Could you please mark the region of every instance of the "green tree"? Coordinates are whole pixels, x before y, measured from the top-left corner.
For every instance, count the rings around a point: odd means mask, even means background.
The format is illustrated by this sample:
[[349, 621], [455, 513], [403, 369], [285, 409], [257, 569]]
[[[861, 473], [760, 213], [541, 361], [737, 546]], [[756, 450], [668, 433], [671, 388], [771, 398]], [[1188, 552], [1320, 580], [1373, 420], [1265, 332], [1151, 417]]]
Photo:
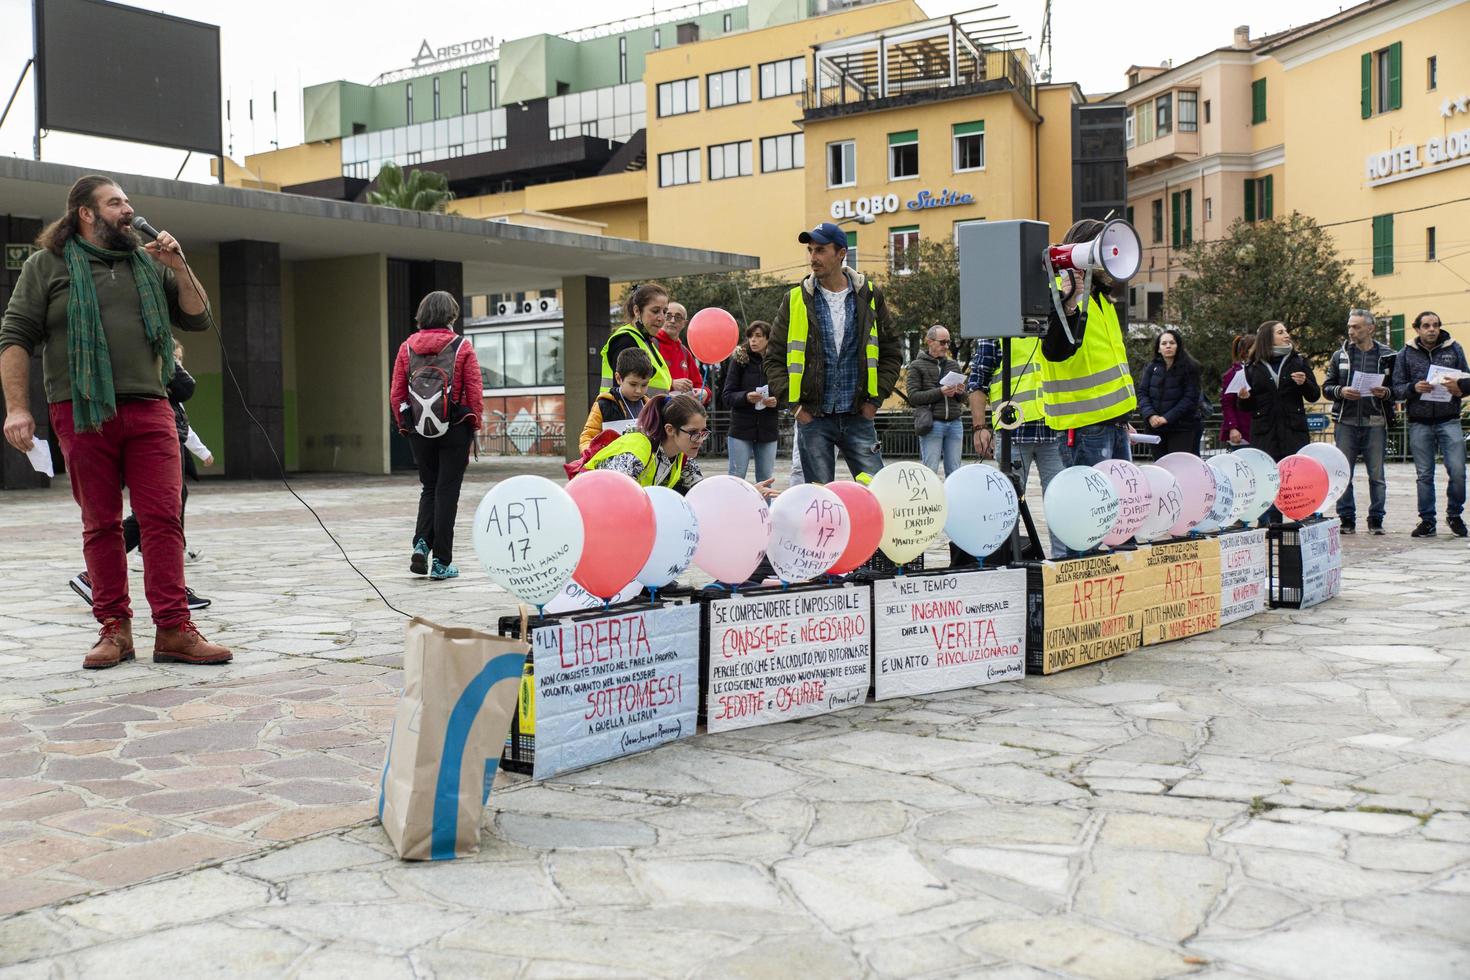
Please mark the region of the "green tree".
[[448, 202], [454, 198], [454, 193], [448, 189], [448, 177], [442, 173], [415, 169], [406, 176], [396, 163], [388, 162], [380, 170], [376, 179], [376, 189], [366, 194], [367, 203], [413, 211], [443, 213]]
[[948, 328], [953, 341], [952, 356], [965, 363], [968, 359], [968, 343], [962, 345], [960, 337], [959, 269], [957, 250], [951, 240], [921, 240], [906, 251], [908, 272], [890, 272], [882, 283], [890, 315], [903, 331], [909, 359], [921, 351], [924, 333], [933, 325], [940, 324]]
[[1373, 309], [1380, 298], [1354, 276], [1348, 263], [1341, 259], [1331, 236], [1311, 218], [1294, 211], [1284, 217], [1251, 223], [1235, 221], [1220, 240], [1196, 243], [1184, 253], [1185, 276], [1169, 290], [1169, 317], [1185, 331], [1187, 348], [1206, 370], [1205, 378], [1218, 378], [1229, 365], [1231, 341], [1236, 334], [1253, 334], [1263, 321], [1278, 319], [1290, 328], [1297, 348], [1309, 358], [1320, 359], [1342, 344], [1348, 312], [1352, 307]]
[[756, 271], [691, 275], [667, 280], [664, 284], [669, 290], [671, 299], [682, 304], [692, 318], [700, 310], [708, 308], [724, 309], [737, 319], [742, 328], [757, 319], [772, 323], [790, 286]]

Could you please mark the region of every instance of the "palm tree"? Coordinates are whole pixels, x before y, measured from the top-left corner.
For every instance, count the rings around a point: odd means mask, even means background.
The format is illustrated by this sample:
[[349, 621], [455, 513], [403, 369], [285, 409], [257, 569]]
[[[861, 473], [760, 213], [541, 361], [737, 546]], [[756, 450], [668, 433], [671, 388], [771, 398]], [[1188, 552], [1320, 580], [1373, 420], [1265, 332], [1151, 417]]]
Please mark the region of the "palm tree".
[[454, 198], [453, 192], [449, 190], [447, 176], [441, 173], [416, 169], [406, 176], [397, 163], [387, 162], [380, 170], [376, 180], [377, 190], [367, 192], [367, 203], [409, 210], [443, 213], [448, 202]]

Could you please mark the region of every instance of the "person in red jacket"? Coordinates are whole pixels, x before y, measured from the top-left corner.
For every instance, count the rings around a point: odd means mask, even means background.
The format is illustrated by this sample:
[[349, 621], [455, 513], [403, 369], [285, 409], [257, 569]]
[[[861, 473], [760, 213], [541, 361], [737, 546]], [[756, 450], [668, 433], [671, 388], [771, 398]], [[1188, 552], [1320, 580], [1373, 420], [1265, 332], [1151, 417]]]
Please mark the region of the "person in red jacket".
[[1232, 349], [1232, 364], [1224, 373], [1221, 380], [1221, 392], [1222, 420], [1219, 443], [1224, 448], [1239, 448], [1249, 445], [1251, 433], [1251, 409], [1241, 406], [1237, 394], [1228, 391], [1235, 376], [1244, 369], [1254, 347], [1254, 337], [1250, 335], [1239, 335], [1234, 338]]
[[400, 345], [395, 361], [390, 391], [390, 412], [398, 431], [409, 439], [419, 471], [421, 491], [409, 571], [438, 580], [457, 577], [458, 571], [452, 560], [454, 526], [462, 481], [483, 410], [482, 375], [471, 342], [454, 331], [460, 306], [448, 292], [434, 291], [423, 298], [414, 317], [418, 330]]
[[711, 404], [711, 392], [706, 386], [698, 361], [681, 338], [688, 321], [687, 311], [681, 303], [671, 301], [667, 305], [664, 322], [656, 337], [660, 352], [667, 364], [672, 379], [687, 379], [692, 386], [692, 393], [705, 405]]

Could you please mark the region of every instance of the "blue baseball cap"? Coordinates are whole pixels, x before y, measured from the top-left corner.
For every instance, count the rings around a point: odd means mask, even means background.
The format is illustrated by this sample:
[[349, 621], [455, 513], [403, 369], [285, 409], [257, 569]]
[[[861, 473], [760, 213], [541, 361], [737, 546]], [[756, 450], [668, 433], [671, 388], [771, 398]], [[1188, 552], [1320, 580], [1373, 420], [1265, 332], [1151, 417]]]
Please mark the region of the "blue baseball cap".
[[820, 245], [833, 244], [842, 249], [848, 248], [848, 240], [845, 231], [835, 224], [830, 222], [824, 222], [811, 230], [801, 232], [798, 236], [798, 241], [803, 244], [815, 244]]

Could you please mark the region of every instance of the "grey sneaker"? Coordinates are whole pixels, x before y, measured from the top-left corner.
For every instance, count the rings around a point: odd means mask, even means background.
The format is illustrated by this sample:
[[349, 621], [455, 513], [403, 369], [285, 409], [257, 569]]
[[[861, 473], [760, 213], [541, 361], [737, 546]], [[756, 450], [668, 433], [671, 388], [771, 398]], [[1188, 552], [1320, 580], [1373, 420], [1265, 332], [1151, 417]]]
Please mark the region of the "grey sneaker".
[[419, 575], [427, 575], [429, 570], [428, 564], [429, 548], [426, 542], [420, 538], [416, 543], [411, 557], [410, 566], [411, 573]]
[[459, 573], [457, 567], [452, 563], [445, 565], [435, 558], [432, 563], [432, 567], [429, 574], [430, 578], [436, 580], [443, 580], [458, 577]]

